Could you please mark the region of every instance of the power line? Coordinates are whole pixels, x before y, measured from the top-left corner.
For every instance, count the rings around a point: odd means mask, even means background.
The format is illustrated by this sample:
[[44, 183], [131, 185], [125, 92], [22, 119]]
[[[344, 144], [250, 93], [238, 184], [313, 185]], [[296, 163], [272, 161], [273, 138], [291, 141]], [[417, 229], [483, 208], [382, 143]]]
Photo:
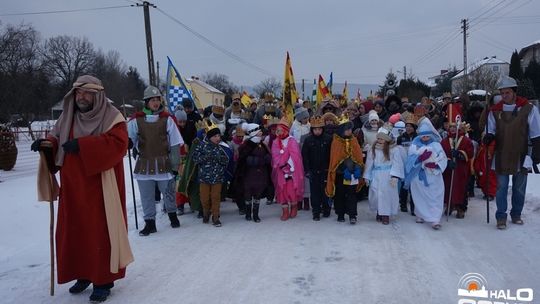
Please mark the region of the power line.
[[169, 18], [173, 21], [178, 24], [191, 33], [211, 46], [221, 52], [233, 59], [261, 73], [271, 77], [276, 77], [274, 74], [258, 66], [247, 61], [235, 54], [220, 46], [219, 45], [203, 35], [199, 33], [190, 27], [174, 17], [168, 14], [164, 11], [159, 8], [155, 8], [161, 13]]
[[14, 13], [0, 14], [0, 17], [13, 16], [35, 15], [55, 14], [62, 13], [71, 13], [75, 12], [92, 11], [102, 10], [113, 9], [124, 8], [131, 7], [131, 5], [125, 5], [121, 6], [114, 6], [102, 7], [92, 8], [80, 9], [64, 10], [44, 11], [36, 12], [32, 12]]

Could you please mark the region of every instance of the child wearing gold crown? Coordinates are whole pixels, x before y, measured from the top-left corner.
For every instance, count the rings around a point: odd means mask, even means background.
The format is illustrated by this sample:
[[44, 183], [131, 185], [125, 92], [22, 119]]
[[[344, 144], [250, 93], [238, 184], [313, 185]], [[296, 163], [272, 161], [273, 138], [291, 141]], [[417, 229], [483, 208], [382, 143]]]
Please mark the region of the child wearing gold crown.
[[273, 142], [272, 147], [272, 156], [273, 178], [277, 202], [282, 205], [282, 211], [281, 220], [285, 220], [296, 217], [298, 208], [298, 202], [303, 199], [304, 191], [304, 173], [301, 154], [299, 146], [294, 137], [289, 135], [289, 122], [285, 116], [280, 121], [276, 128], [276, 138]]
[[338, 216], [338, 222], [345, 222], [345, 214], [349, 215], [350, 224], [356, 224], [357, 220], [357, 198], [356, 194], [361, 188], [363, 184], [361, 180], [363, 165], [363, 156], [361, 147], [356, 137], [352, 133], [353, 124], [344, 114], [339, 121], [339, 125], [337, 131], [333, 136], [331, 147], [330, 162], [328, 172], [326, 190], [326, 195], [335, 202], [335, 211]]
[[369, 185], [369, 202], [370, 210], [377, 213], [376, 220], [387, 226], [390, 221], [390, 216], [398, 214], [398, 204], [399, 200], [398, 189], [398, 180], [404, 178], [403, 158], [399, 150], [395, 145], [390, 129], [391, 125], [385, 125], [378, 130], [375, 143], [367, 154], [364, 178], [366, 185]]

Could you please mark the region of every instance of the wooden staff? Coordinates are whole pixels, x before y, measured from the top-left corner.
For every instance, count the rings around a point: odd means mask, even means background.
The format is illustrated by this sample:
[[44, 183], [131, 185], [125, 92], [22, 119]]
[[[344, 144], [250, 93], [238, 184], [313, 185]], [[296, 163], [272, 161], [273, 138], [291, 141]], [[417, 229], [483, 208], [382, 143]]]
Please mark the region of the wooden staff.
[[49, 225], [50, 243], [50, 295], [54, 297], [55, 263], [55, 255], [54, 232], [54, 225], [55, 221], [54, 210], [54, 183], [53, 185], [54, 172], [56, 171], [56, 167], [54, 162], [53, 151], [53, 144], [49, 141], [42, 141], [41, 144], [41, 150], [40, 155], [45, 158], [49, 172], [48, 180], [51, 193], [50, 194], [49, 206], [50, 216], [50, 227]]

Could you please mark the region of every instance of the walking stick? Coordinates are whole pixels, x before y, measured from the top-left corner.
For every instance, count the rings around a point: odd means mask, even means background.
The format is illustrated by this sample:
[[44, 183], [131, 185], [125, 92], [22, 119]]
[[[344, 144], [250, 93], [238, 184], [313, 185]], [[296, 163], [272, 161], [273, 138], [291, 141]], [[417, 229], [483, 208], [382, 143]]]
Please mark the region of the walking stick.
[[[489, 225], [490, 221], [490, 214], [489, 193], [488, 195], [489, 187], [489, 181], [491, 166], [489, 163], [489, 144], [485, 144], [485, 173], [486, 175], [484, 185], [486, 201], [486, 216], [487, 222]], [[486, 93], [486, 98], [485, 121], [485, 129], [484, 136], [487, 135], [488, 127], [489, 111], [489, 107], [488, 96]]]
[[137, 231], [138, 229], [138, 223], [137, 210], [135, 196], [134, 183], [133, 178], [133, 174], [131, 156], [131, 151], [132, 150], [128, 149], [128, 157], [129, 161], [130, 177], [131, 181], [132, 195], [134, 208], [135, 222]]
[[50, 295], [54, 297], [54, 290], [55, 286], [54, 282], [55, 278], [55, 260], [54, 227], [55, 218], [54, 213], [54, 187], [53, 182], [55, 167], [53, 155], [52, 151], [53, 147], [51, 142], [45, 141], [40, 144], [44, 148], [40, 154], [45, 158], [49, 172], [48, 178], [50, 193], [49, 207], [50, 219], [49, 231], [50, 241]]
[[[450, 187], [449, 192], [449, 199], [447, 204], [446, 215], [446, 220], [448, 223], [449, 219], [450, 209], [452, 200], [452, 196], [454, 180], [455, 170], [457, 168], [457, 164], [456, 167], [452, 170], [451, 175]], [[460, 115], [456, 115], [456, 134], [454, 143], [454, 147], [451, 151], [453, 152], [453, 150], [457, 150], [457, 146], [459, 137], [459, 130], [461, 123], [461, 119]], [[452, 160], [455, 164], [456, 160], [452, 152]]]
[[[130, 176], [132, 192], [133, 207], [135, 218], [135, 222], [136, 228], [138, 231], [138, 222], [137, 209], [135, 195], [132, 166], [131, 155], [131, 149], [128, 148], [128, 155]], [[126, 109], [124, 99], [123, 100], [123, 113], [125, 118], [127, 118], [126, 113]]]

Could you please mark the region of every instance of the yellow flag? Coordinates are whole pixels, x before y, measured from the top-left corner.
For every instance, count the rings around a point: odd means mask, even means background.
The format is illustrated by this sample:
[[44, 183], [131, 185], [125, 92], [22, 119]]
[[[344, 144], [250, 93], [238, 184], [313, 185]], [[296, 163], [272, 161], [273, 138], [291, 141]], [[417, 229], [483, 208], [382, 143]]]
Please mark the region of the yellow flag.
[[347, 81], [345, 81], [345, 84], [343, 90], [343, 95], [342, 93], [343, 98], [347, 103], [349, 99], [348, 97], [348, 94]]
[[243, 107], [249, 108], [250, 105], [252, 101], [248, 94], [244, 91], [241, 98], [241, 103], [245, 106]]
[[283, 89], [283, 104], [285, 108], [285, 114], [290, 123], [294, 118], [294, 104], [297, 102], [298, 96], [296, 89], [292, 67], [288, 51], [287, 53], [285, 68], [284, 82]]

